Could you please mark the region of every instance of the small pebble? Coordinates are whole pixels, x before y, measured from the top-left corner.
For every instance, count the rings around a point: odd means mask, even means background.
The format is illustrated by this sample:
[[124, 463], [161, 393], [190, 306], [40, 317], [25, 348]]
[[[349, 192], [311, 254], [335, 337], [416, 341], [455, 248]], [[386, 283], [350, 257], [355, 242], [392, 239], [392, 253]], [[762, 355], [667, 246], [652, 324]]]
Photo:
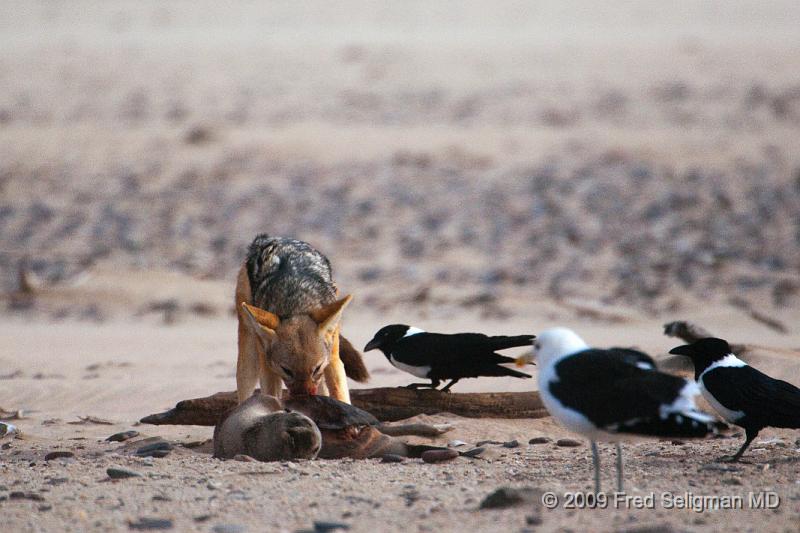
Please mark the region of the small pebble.
[[313, 524], [315, 532], [322, 533], [331, 531], [342, 530], [350, 530], [350, 525], [344, 523], [323, 521], [314, 521]]
[[475, 445], [479, 447], [484, 446], [488, 444], [497, 445], [501, 444], [503, 443], [499, 441], [489, 440], [484, 440], [482, 441], [477, 441]]
[[451, 460], [459, 456], [459, 452], [455, 450], [449, 449], [445, 449], [441, 450], [429, 450], [422, 453], [422, 458], [424, 462], [429, 463], [437, 463]]
[[469, 458], [473, 458], [477, 457], [487, 450], [486, 449], [485, 447], [477, 447], [472, 449], [471, 449], [464, 452], [461, 452], [461, 456], [467, 457]]
[[220, 524], [213, 526], [212, 531], [214, 533], [244, 533], [246, 530], [245, 526], [237, 524]]
[[536, 437], [532, 438], [528, 441], [528, 444], [532, 445], [545, 444], [551, 442], [551, 439], [547, 437], [541, 436], [540, 437]]
[[11, 500], [19, 499], [23, 499], [35, 501], [44, 501], [45, 499], [42, 495], [34, 492], [13, 491], [8, 495]]
[[49, 461], [54, 459], [65, 458], [70, 458], [74, 457], [74, 453], [69, 451], [54, 451], [45, 455], [44, 460]]
[[501, 445], [505, 448], [507, 448], [511, 449], [516, 448], [520, 446], [520, 444], [517, 440], [513, 440], [511, 441], [505, 442]]
[[530, 487], [512, 488], [514, 487], [501, 487], [494, 491], [483, 500], [480, 505], [480, 509], [502, 509], [524, 504], [530, 504], [539, 505], [541, 502], [542, 491], [538, 489]]
[[381, 463], [401, 463], [406, 459], [402, 456], [395, 454], [385, 454], [381, 456]]
[[257, 462], [259, 461], [251, 456], [244, 454], [238, 454], [233, 457], [234, 460], [242, 462]]
[[105, 441], [114, 442], [122, 442], [138, 436], [139, 436], [139, 432], [134, 430], [127, 431], [116, 433], [108, 437]]
[[173, 528], [173, 521], [167, 519], [143, 517], [134, 522], [129, 522], [128, 524], [130, 529], [139, 530], [164, 530]]
[[582, 446], [582, 442], [574, 439], [563, 438], [556, 441], [556, 445], [560, 447], [575, 447]]
[[136, 477], [142, 477], [142, 474], [135, 471], [123, 468], [115, 467], [109, 467], [106, 471], [108, 476], [112, 479], [122, 479]]
[[174, 447], [171, 443], [164, 441], [159, 441], [141, 447], [136, 450], [136, 455], [142, 457], [165, 457]]
[[214, 480], [210, 480], [207, 484], [207, 488], [210, 490], [217, 490], [221, 488], [222, 488], [222, 483], [218, 481]]
[[447, 446], [451, 448], [459, 447], [467, 445], [467, 443], [461, 440], [453, 440], [449, 442], [448, 442]]
[[38, 511], [43, 512], [52, 510], [52, 505], [48, 504], [42, 504], [38, 508], [37, 507]]

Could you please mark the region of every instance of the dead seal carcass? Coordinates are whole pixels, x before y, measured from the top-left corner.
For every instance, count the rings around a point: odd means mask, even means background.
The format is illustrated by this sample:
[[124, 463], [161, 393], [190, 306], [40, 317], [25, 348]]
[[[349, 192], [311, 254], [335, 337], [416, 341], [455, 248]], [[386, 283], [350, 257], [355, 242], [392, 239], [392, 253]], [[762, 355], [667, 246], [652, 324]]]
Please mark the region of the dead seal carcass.
[[404, 426], [384, 426], [370, 413], [346, 403], [324, 396], [296, 396], [281, 402], [275, 398], [256, 393], [251, 398], [223, 415], [214, 430], [214, 457], [231, 458], [240, 453], [264, 461], [319, 457], [325, 459], [353, 458], [358, 459], [374, 458], [389, 454], [419, 458], [424, 451], [441, 448], [432, 446], [408, 444], [393, 436], [406, 435], [435, 436], [447, 431], [437, 427], [415, 424]]

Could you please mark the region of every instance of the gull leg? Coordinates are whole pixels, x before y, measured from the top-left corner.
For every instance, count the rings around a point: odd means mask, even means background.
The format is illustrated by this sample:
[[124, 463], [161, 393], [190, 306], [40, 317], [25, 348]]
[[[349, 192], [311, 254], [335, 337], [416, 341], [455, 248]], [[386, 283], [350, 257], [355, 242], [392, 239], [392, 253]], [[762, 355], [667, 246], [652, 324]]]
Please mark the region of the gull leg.
[[617, 456], [616, 460], [617, 474], [617, 488], [618, 492], [624, 492], [623, 483], [623, 468], [622, 449], [620, 443], [616, 443], [616, 452]]
[[593, 460], [594, 470], [594, 480], [595, 492], [596, 494], [600, 493], [600, 465], [599, 454], [597, 445], [595, 441], [591, 441], [591, 447]]

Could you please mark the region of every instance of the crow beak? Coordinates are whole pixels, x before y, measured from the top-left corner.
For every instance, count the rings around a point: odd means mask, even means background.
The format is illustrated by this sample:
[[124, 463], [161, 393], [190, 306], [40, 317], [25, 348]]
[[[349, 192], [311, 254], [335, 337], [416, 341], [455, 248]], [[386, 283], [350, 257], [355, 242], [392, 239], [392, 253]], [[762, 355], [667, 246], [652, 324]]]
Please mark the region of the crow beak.
[[674, 348], [668, 352], [671, 354], [690, 356], [694, 355], [692, 354], [690, 345], [683, 345]]
[[373, 339], [369, 341], [362, 351], [366, 352], [377, 348], [380, 346], [380, 341], [377, 339], [373, 338]]

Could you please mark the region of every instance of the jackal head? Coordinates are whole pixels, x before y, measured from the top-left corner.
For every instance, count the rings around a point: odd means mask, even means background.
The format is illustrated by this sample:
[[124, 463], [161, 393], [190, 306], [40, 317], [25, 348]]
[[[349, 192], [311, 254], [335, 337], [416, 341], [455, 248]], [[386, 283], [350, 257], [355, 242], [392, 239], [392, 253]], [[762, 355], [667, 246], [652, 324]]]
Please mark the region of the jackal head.
[[323, 376], [323, 372], [329, 363], [334, 342], [343, 310], [353, 298], [350, 294], [339, 300], [305, 314], [282, 319], [270, 312], [242, 302], [243, 313], [248, 327], [255, 333], [265, 356], [266, 367], [271, 371], [282, 378], [292, 396], [299, 395], [315, 394]]

